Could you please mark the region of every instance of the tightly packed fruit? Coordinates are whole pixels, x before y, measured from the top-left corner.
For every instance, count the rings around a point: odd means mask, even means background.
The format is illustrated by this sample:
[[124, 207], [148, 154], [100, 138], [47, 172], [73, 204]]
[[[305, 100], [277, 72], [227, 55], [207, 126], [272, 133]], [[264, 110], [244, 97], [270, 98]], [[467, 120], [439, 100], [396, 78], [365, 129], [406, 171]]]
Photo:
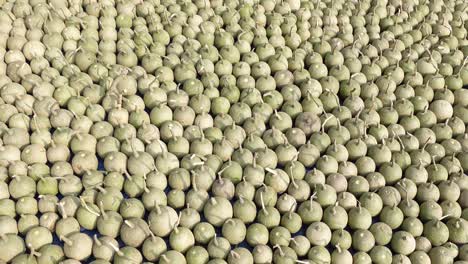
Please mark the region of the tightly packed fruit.
[[468, 264], [468, 116], [468, 17], [467, 0], [41, 0], [0, 0], [0, 263], [25, 264], [149, 264], [295, 264]]

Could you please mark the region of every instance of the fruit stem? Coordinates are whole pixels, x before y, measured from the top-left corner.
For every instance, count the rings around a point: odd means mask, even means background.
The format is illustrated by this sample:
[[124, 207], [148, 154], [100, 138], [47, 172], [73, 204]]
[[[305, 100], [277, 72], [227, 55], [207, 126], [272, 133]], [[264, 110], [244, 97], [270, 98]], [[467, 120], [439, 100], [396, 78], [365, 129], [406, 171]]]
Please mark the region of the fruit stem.
[[90, 213], [98, 217], [101, 215], [97, 212], [96, 212], [87, 205], [86, 202], [83, 197], [80, 197], [81, 206]]
[[62, 241], [69, 246], [73, 246], [73, 241], [64, 236], [61, 236], [59, 237], [61, 241]]
[[230, 253], [234, 258], [239, 259], [240, 258], [240, 254], [236, 252], [233, 250], [231, 250]]
[[285, 255], [280, 245], [276, 244], [273, 246], [273, 249], [278, 249], [280, 253], [280, 256], [283, 256], [281, 257], [285, 256]]
[[104, 202], [100, 201], [99, 206], [100, 211], [102, 216], [103, 216], [104, 219], [107, 219], [108, 217], [107, 213], [105, 212], [103, 203]]
[[102, 244], [100, 240], [98, 238], [96, 234], [94, 234], [93, 239], [95, 244], [99, 246], [102, 246]]
[[267, 210], [266, 209], [264, 202], [263, 196], [263, 192], [260, 192], [260, 198], [262, 209], [265, 213], [267, 215], [269, 214]]
[[115, 252], [118, 256], [123, 257], [124, 255], [124, 253], [120, 251], [120, 249], [112, 243], [108, 242], [107, 241], [107, 245], [111, 247]]

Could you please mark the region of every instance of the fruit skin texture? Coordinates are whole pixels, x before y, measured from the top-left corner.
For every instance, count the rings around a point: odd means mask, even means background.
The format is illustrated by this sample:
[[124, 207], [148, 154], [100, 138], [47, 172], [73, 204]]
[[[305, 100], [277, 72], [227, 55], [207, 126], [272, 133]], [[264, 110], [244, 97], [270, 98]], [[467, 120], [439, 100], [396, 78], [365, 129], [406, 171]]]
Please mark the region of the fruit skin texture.
[[82, 233], [76, 232], [78, 233], [73, 233], [69, 235], [65, 238], [61, 238], [65, 241], [64, 251], [65, 255], [71, 258], [79, 260], [85, 260], [91, 255], [92, 251], [92, 246], [93, 242], [91, 238], [87, 235]]
[[82, 1], [0, 0], [0, 263], [122, 264], [131, 263], [193, 264], [312, 263], [461, 263], [468, 261], [468, 130], [468, 54], [466, 1], [398, 1], [390, 0], [328, 1], [274, 0], [242, 1], [222, 0]]

